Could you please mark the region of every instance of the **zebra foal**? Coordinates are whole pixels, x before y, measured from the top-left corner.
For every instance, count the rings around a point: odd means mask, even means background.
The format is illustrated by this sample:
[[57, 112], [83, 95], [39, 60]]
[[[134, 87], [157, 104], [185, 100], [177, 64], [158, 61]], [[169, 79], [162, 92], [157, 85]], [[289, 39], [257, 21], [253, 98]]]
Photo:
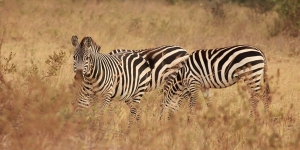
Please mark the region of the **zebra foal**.
[[82, 39], [82, 40], [78, 49], [74, 48], [80, 52], [74, 52], [74, 58], [76, 57], [75, 54], [83, 54], [82, 61], [82, 65], [76, 65], [76, 72], [82, 73], [83, 79], [82, 86], [79, 94], [77, 98], [77, 107], [84, 108], [89, 107], [91, 98], [95, 98], [95, 95], [100, 95], [104, 98], [102, 108], [105, 108], [113, 98], [118, 97], [122, 100], [125, 100], [125, 103], [129, 106], [130, 110], [129, 127], [132, 122], [132, 119], [138, 119], [137, 116], [140, 101], [145, 91], [148, 87], [151, 78], [150, 75], [150, 67], [148, 63], [145, 59], [139, 55], [135, 53], [120, 53], [113, 55], [108, 55], [99, 53], [100, 47], [93, 41], [91, 37], [86, 37]]
[[[208, 107], [210, 106], [210, 95], [209, 88], [225, 88], [234, 84], [240, 80], [244, 80], [247, 85], [250, 95], [250, 101], [253, 105], [250, 114], [251, 117], [253, 111], [257, 115], [259, 114], [256, 110], [260, 97], [263, 101], [265, 109], [267, 112], [271, 101], [270, 91], [267, 74], [267, 65], [265, 56], [262, 51], [255, 47], [244, 45], [238, 45], [234, 46], [205, 50], [197, 50], [193, 52], [185, 62], [183, 67], [179, 70], [179, 73], [170, 77], [164, 88], [164, 105], [161, 112], [161, 118], [164, 108], [170, 108], [175, 111], [178, 108], [173, 107], [174, 103], [173, 99], [174, 95], [178, 95], [182, 99], [183, 97], [187, 99], [190, 98], [190, 102], [189, 107], [192, 114], [198, 93], [198, 87], [200, 87]], [[262, 79], [264, 82], [264, 90], [261, 84]]]

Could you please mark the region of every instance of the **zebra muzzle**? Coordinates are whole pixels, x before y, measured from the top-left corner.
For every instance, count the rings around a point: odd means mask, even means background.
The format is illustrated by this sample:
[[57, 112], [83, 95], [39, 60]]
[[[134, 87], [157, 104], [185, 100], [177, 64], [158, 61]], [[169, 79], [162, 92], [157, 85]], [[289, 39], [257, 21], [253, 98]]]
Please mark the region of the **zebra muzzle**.
[[83, 81], [83, 75], [82, 70], [77, 70], [75, 76], [74, 77], [75, 81], [79, 81], [79, 82]]

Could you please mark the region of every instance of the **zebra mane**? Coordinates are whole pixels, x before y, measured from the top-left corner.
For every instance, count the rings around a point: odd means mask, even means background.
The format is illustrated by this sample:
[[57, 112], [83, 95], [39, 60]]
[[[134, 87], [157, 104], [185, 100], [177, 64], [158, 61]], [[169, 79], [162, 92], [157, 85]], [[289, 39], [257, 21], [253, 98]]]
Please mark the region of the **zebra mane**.
[[83, 48], [86, 46], [87, 42], [90, 42], [91, 46], [93, 50], [94, 51], [99, 53], [101, 49], [101, 46], [96, 43], [91, 37], [85, 37], [81, 40], [80, 45], [80, 47]]
[[137, 52], [135, 53], [142, 52], [148, 50], [154, 49], [152, 48], [148, 48], [146, 49], [115, 49], [112, 51], [121, 52], [126, 52], [124, 51], [131, 52]]
[[[150, 50], [157, 49], [164, 47], [168, 47], [166, 45], [162, 45], [164, 46], [156, 47], [141, 49], [116, 49], [113, 51], [125, 51], [138, 52], [142, 52]], [[171, 45], [169, 46], [173, 46], [175, 45]]]
[[80, 43], [80, 47], [83, 47], [85, 44], [85, 40], [86, 42], [87, 37], [83, 37]]

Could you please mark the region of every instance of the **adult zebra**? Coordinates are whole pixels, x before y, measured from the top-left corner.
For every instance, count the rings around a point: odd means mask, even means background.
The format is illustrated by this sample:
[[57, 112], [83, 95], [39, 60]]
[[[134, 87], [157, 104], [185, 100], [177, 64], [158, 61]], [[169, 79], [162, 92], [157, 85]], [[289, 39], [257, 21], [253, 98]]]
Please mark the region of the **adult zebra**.
[[[119, 53], [128, 52], [132, 52], [137, 53], [147, 60], [150, 65], [151, 71], [151, 80], [150, 85], [147, 90], [148, 91], [154, 90], [160, 86], [164, 83], [166, 78], [171, 74], [176, 74], [181, 66], [183, 65], [181, 63], [189, 57], [187, 51], [179, 46], [161, 46], [159, 47], [139, 50], [117, 49], [113, 50], [108, 54], [113, 55]], [[79, 68], [82, 67], [83, 59], [83, 53], [84, 51], [82, 46], [83, 44], [82, 42], [86, 40], [85, 39], [84, 37], [83, 39], [79, 45], [78, 41], [78, 37], [75, 35], [71, 37], [72, 45], [73, 45], [75, 49], [74, 56], [74, 71], [76, 74], [74, 78], [78, 81], [82, 81], [82, 71], [75, 68]], [[99, 52], [99, 51], [101, 47], [97, 45], [100, 48], [98, 49], [95, 47], [91, 49], [95, 52]], [[92, 102], [97, 98], [95, 97], [91, 97], [92, 101], [89, 102]]]
[[[173, 99], [176, 94], [182, 99], [183, 97], [190, 98], [190, 104], [189, 106], [192, 113], [193, 111], [198, 92], [197, 87], [201, 88], [203, 94], [207, 104], [209, 107], [210, 101], [210, 97], [209, 88], [225, 88], [234, 84], [239, 80], [245, 80], [251, 96], [250, 100], [252, 104], [252, 109], [249, 116], [251, 116], [253, 111], [257, 116], [256, 108], [258, 104], [258, 98], [262, 98], [267, 112], [271, 101], [269, 84], [268, 84], [266, 59], [262, 51], [255, 47], [244, 45], [237, 45], [235, 46], [205, 50], [200, 50], [194, 51], [184, 63], [184, 67], [180, 69], [178, 75], [172, 75], [167, 82], [164, 91], [164, 106], [161, 112], [161, 117], [164, 109], [170, 107], [174, 110], [176, 110]], [[265, 85], [265, 89], [263, 92], [261, 82], [263, 78]]]
[[166, 46], [162, 46], [153, 48], [139, 50], [117, 49], [114, 50], [109, 53], [111, 55], [116, 54], [122, 52], [132, 52], [137, 53], [147, 60], [150, 65], [151, 69], [151, 80], [150, 85], [147, 91], [151, 91], [161, 86], [165, 81], [168, 77], [169, 75], [178, 73], [179, 69], [183, 67], [182, 62], [189, 58], [187, 51], [179, 46], [168, 45], [164, 45]]
[[[82, 108], [89, 107], [90, 102], [90, 98], [96, 95], [102, 95], [104, 99], [102, 106], [103, 108], [107, 106], [111, 100], [116, 97], [120, 97], [121, 100], [125, 100], [126, 104], [130, 107], [129, 127], [132, 122], [133, 117], [137, 119], [138, 105], [143, 95], [149, 84], [151, 78], [150, 75], [150, 66], [146, 60], [137, 53], [120, 53], [113, 55], [108, 55], [99, 53], [100, 47], [93, 41], [91, 37], [84, 37], [80, 44], [80, 48], [74, 50], [82, 51], [73, 53], [76, 54], [83, 54], [82, 65], [76, 65], [76, 71], [82, 72], [83, 78], [82, 86], [78, 97], [77, 98], [78, 106]], [[72, 40], [76, 40], [76, 38], [72, 38]]]

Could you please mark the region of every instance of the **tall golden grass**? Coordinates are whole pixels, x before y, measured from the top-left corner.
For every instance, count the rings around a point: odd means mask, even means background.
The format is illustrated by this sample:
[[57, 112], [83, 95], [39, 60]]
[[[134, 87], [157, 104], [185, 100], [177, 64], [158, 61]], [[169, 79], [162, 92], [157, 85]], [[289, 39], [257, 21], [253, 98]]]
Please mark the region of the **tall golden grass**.
[[[0, 0], [0, 36], [4, 37], [1, 43], [0, 118], [0, 149], [152, 149], [156, 148], [167, 149], [295, 149], [299, 147], [300, 134], [299, 127], [300, 85], [299, 81], [300, 45], [299, 38], [293, 38], [282, 35], [275, 37], [268, 37], [273, 21], [278, 16], [271, 12], [265, 15], [260, 15], [250, 10], [230, 3], [224, 8], [225, 18], [214, 18], [208, 6], [201, 2], [187, 3], [180, 2], [174, 5], [159, 1], [139, 1], [135, 0], [123, 1], [118, 0], [102, 1], [65, 0], [59, 1], [33, 0], [29, 1], [21, 0]], [[225, 89], [212, 90], [213, 109], [206, 108], [202, 95], [198, 97], [196, 113], [191, 122], [187, 124], [188, 103], [184, 102], [178, 112], [174, 113], [173, 119], [169, 121], [165, 118], [159, 121], [160, 104], [162, 99], [162, 94], [159, 89], [145, 94], [141, 102], [142, 113], [140, 121], [134, 124], [129, 133], [127, 131], [128, 108], [125, 103], [114, 100], [111, 105], [103, 114], [99, 113], [99, 103], [86, 111], [78, 113], [73, 113], [71, 103], [75, 98], [75, 94], [70, 85], [74, 80], [71, 38], [75, 34], [80, 37], [91, 36], [102, 48], [104, 54], [116, 48], [138, 49], [154, 47], [164, 45], [179, 45], [185, 48], [190, 52], [197, 49], [203, 49], [214, 48], [239, 44], [248, 44], [260, 48], [266, 54], [273, 100], [270, 107], [270, 114], [265, 114], [261, 102], [259, 105], [260, 119], [256, 121], [249, 117], [250, 107], [247, 92], [243, 90], [243, 82]], [[14, 65], [17, 70], [4, 71], [4, 68], [9, 68]]]

